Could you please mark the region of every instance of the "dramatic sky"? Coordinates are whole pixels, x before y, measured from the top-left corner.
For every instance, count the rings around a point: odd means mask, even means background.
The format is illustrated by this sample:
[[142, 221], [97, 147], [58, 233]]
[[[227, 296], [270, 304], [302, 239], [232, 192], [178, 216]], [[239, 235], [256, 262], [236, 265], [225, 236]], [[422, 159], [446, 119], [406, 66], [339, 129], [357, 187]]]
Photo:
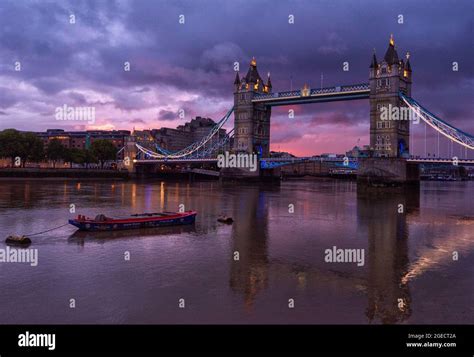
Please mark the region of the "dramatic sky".
[[[367, 82], [370, 60], [374, 47], [379, 58], [383, 56], [392, 32], [400, 56], [410, 51], [414, 82], [411, 95], [434, 113], [467, 132], [474, 133], [474, 38], [473, 23], [474, 1], [409, 0], [405, 1], [294, 0], [170, 1], [145, 0], [127, 1], [46, 1], [0, 0], [0, 129], [11, 128], [41, 131], [48, 128], [81, 129], [118, 129], [174, 127], [198, 115], [218, 119], [231, 107], [233, 99], [234, 62], [239, 61], [241, 74], [245, 74], [252, 56], [256, 57], [260, 74], [264, 79], [269, 71], [275, 91], [301, 88], [305, 82], [314, 87], [321, 86], [321, 72], [325, 86]], [[295, 106], [296, 118], [288, 119], [288, 107], [273, 108], [271, 131], [272, 149], [289, 151], [301, 155], [325, 152], [343, 152], [355, 145], [360, 137], [360, 144], [368, 144], [368, 100]], [[64, 106], [95, 106], [97, 119], [94, 124], [55, 120], [55, 107]], [[414, 133], [420, 140], [425, 134], [421, 125]], [[415, 148], [420, 154], [424, 147], [418, 139]], [[459, 71], [452, 71], [452, 62], [459, 62]], [[433, 143], [437, 136], [428, 132], [429, 143]], [[349, 62], [349, 72], [341, 70], [345, 61]], [[184, 109], [185, 119], [179, 119], [178, 111]], [[15, 62], [21, 62], [21, 71], [15, 71]], [[130, 62], [130, 71], [124, 71], [124, 62]], [[294, 24], [289, 24], [289, 15], [294, 15]], [[398, 23], [399, 15], [403, 15], [403, 24]], [[75, 16], [75, 24], [70, 23], [71, 15]], [[184, 24], [180, 24], [180, 15], [184, 15]], [[447, 142], [442, 140], [442, 148], [447, 148]]]

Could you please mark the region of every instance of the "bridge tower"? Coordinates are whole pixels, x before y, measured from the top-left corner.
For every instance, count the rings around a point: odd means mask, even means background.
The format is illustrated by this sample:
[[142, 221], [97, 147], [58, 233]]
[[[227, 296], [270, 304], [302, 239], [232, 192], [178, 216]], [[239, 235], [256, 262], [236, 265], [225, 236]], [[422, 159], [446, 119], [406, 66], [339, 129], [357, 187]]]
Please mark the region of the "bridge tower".
[[393, 37], [391, 35], [388, 48], [381, 62], [378, 62], [374, 51], [370, 69], [369, 81], [370, 89], [370, 146], [374, 153], [374, 157], [408, 157], [410, 148], [409, 149], [410, 124], [406, 116], [408, 112], [405, 105], [402, 101], [399, 96], [400, 91], [411, 97], [412, 74], [408, 52], [405, 60], [399, 59]]
[[252, 100], [255, 94], [271, 92], [272, 86], [269, 74], [266, 85], [258, 73], [256, 61], [254, 57], [250, 62], [250, 66], [245, 77], [240, 78], [237, 71], [234, 83], [234, 144], [233, 148], [235, 152], [241, 152], [254, 153], [264, 157], [269, 157], [270, 133], [270, 124], [271, 108], [262, 104], [253, 104]]
[[131, 135], [126, 137], [125, 139], [124, 146], [124, 150], [123, 154], [124, 158], [124, 164], [126, 168], [129, 172], [130, 174], [134, 174], [136, 171], [135, 159], [136, 159], [138, 152], [138, 151], [135, 144], [136, 144], [136, 139], [134, 135], [133, 134]]

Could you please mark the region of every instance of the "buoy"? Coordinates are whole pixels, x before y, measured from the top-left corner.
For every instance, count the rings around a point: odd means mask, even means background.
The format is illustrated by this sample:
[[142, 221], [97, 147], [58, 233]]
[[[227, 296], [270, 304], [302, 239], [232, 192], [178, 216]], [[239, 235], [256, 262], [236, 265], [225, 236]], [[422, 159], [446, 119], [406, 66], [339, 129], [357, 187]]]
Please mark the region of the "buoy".
[[233, 222], [233, 218], [226, 216], [221, 216], [216, 220], [219, 222], [227, 224], [232, 224]]
[[28, 245], [32, 243], [31, 239], [25, 236], [24, 236], [11, 235], [7, 237], [5, 243], [10, 244], [24, 245]]

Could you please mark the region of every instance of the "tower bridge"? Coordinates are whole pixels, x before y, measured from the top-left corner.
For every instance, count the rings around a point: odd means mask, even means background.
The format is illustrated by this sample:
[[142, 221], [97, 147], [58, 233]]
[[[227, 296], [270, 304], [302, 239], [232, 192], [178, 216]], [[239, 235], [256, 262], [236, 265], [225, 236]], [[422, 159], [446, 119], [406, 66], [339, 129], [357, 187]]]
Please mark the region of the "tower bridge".
[[[169, 152], [155, 143], [145, 142], [138, 142], [132, 137], [126, 147], [126, 155], [134, 159], [133, 169], [138, 165], [166, 163], [215, 162], [217, 155], [230, 141], [233, 133], [233, 142], [232, 151], [239, 153], [255, 154], [259, 156], [261, 169], [272, 169], [281, 165], [310, 160], [309, 158], [301, 158], [281, 160], [270, 157], [270, 123], [272, 107], [277, 106], [368, 99], [369, 103], [370, 141], [370, 157], [352, 161], [357, 162], [359, 178], [364, 182], [377, 181], [390, 181], [398, 183], [418, 182], [417, 163], [434, 161], [430, 159], [414, 159], [410, 153], [410, 122], [406, 120], [383, 120], [381, 113], [383, 109], [394, 108], [408, 108], [419, 116], [425, 124], [450, 140], [466, 149], [474, 150], [474, 137], [442, 120], [424, 107], [410, 96], [413, 76], [409, 52], [403, 59], [399, 56], [392, 36], [384, 56], [378, 60], [374, 50], [370, 63], [368, 82], [363, 83], [322, 88], [309, 88], [306, 84], [302, 89], [277, 92], [273, 92], [270, 74], [265, 82], [258, 73], [256, 58], [252, 59], [246, 75], [241, 77], [237, 71], [234, 82], [234, 105], [203, 139], [177, 152]], [[230, 119], [233, 112], [234, 126], [230, 133], [223, 138], [218, 137], [217, 133]], [[452, 158], [438, 158], [438, 162], [451, 162]], [[249, 178], [249, 173], [242, 169], [242, 177]], [[261, 175], [260, 169], [253, 175]], [[226, 168], [220, 171], [225, 176]], [[471, 164], [468, 159], [464, 164]], [[463, 164], [463, 160], [459, 160], [459, 164]]]

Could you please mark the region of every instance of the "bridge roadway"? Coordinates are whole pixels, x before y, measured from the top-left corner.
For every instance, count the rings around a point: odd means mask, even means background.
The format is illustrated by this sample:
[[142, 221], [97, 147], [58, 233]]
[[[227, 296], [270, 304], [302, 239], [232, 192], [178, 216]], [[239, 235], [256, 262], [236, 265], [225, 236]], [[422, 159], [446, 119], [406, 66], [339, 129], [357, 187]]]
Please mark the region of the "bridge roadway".
[[[345, 162], [344, 157], [319, 157], [314, 157], [281, 158], [261, 158], [260, 161], [266, 162], [290, 164], [296, 164], [310, 161], [327, 162]], [[169, 163], [217, 163], [217, 158], [181, 158], [177, 159], [138, 159], [134, 160], [134, 164], [155, 164], [160, 163], [164, 164]], [[407, 162], [421, 163], [444, 164], [453, 164], [455, 160], [446, 158], [408, 158]], [[458, 159], [457, 161], [458, 165], [474, 165], [474, 159]], [[348, 158], [347, 163], [357, 163], [357, 158]]]
[[367, 83], [362, 84], [338, 86], [315, 89], [304, 88], [299, 90], [260, 94], [255, 95], [251, 102], [256, 104], [260, 103], [269, 106], [277, 106], [297, 104], [308, 103], [326, 102], [346, 100], [369, 99], [370, 89]]
[[[188, 158], [168, 159], [164, 158], [162, 159], [136, 159], [132, 161], [136, 164], [144, 164], [167, 163], [217, 163], [218, 159], [216, 158]], [[342, 162], [345, 160], [342, 158], [318, 157], [302, 157], [298, 158], [261, 158], [260, 161], [274, 162], [278, 162], [299, 163], [307, 161], [335, 162]], [[357, 159], [353, 158], [349, 158], [349, 162], [357, 161]]]

